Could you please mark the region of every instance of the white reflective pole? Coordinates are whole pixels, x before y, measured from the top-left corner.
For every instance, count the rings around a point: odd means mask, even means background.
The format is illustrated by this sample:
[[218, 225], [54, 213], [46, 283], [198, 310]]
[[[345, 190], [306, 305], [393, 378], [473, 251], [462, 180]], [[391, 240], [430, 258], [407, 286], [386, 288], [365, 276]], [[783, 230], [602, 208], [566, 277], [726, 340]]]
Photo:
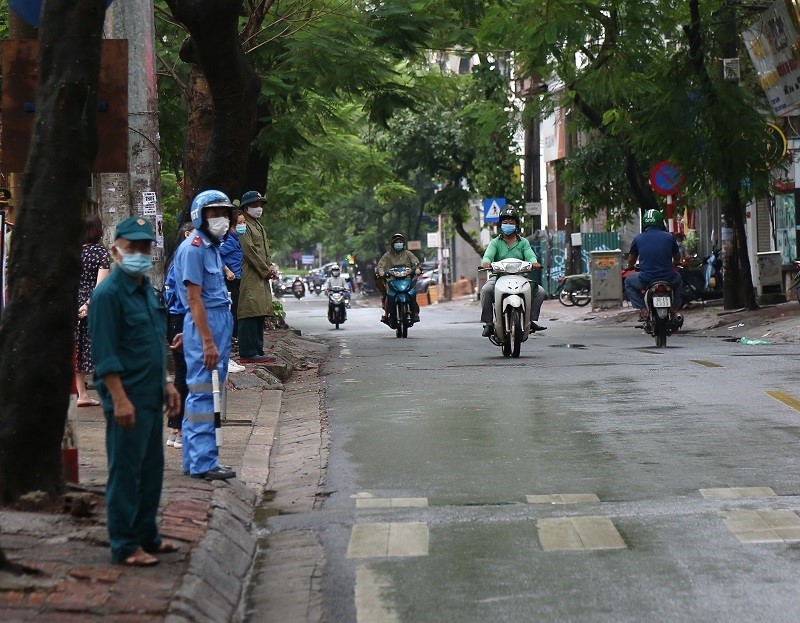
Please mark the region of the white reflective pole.
[[215, 368], [212, 372], [212, 387], [214, 416], [214, 421], [216, 441], [216, 445], [220, 448], [223, 444], [223, 435], [221, 425], [220, 389], [219, 375], [217, 370]]

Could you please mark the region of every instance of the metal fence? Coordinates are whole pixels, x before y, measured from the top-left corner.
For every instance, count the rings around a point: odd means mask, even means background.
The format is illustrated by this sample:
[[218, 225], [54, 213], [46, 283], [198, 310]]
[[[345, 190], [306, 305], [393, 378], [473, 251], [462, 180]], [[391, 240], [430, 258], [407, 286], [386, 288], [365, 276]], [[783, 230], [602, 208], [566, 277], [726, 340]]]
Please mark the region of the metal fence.
[[[559, 277], [565, 275], [565, 268], [569, 260], [566, 232], [560, 231], [554, 231], [547, 236], [531, 242], [533, 249], [543, 268], [538, 274], [532, 274], [532, 278], [542, 285], [548, 295], [553, 296], [559, 284]], [[588, 273], [590, 253], [597, 250], [611, 250], [618, 249], [620, 244], [618, 232], [600, 232], [598, 233], [582, 233], [581, 261], [583, 273]]]

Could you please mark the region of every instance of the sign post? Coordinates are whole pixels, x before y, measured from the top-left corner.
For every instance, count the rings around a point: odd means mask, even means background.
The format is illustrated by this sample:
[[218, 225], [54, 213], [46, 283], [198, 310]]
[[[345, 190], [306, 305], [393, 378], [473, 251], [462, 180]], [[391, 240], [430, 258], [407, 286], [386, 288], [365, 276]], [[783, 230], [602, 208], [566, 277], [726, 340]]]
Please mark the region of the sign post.
[[671, 234], [676, 232], [676, 222], [674, 218], [673, 195], [679, 193], [685, 182], [685, 178], [678, 167], [668, 161], [662, 161], [654, 165], [650, 173], [650, 180], [653, 190], [658, 194], [666, 197], [668, 230]]
[[482, 201], [484, 218], [484, 223], [490, 224], [499, 222], [499, 216], [506, 203], [506, 198], [487, 198]]

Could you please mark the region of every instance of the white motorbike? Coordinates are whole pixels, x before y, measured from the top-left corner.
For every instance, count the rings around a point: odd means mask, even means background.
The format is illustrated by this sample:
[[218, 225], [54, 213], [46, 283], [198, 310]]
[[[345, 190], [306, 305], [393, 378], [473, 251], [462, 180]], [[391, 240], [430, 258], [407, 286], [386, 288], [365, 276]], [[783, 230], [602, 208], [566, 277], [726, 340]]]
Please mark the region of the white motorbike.
[[532, 269], [532, 263], [516, 259], [507, 259], [491, 263], [491, 273], [497, 276], [494, 291], [494, 333], [489, 338], [492, 343], [501, 348], [503, 356], [519, 357], [521, 344], [529, 338], [532, 291], [527, 275]]

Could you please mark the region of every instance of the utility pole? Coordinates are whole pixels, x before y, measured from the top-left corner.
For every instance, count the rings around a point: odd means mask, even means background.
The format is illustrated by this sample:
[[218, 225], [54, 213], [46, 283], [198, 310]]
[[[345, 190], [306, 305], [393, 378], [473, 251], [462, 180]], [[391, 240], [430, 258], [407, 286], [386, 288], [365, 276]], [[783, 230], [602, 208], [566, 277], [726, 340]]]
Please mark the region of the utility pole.
[[151, 280], [157, 287], [164, 283], [164, 248], [161, 198], [159, 138], [155, 42], [154, 13], [152, 0], [127, 0], [110, 4], [106, 14], [104, 36], [114, 39], [128, 39], [128, 125], [129, 129], [127, 174], [101, 174], [99, 197], [107, 242], [112, 235], [117, 223], [132, 215], [139, 215], [151, 221], [157, 236], [157, 242], [153, 252], [154, 266], [150, 273]]

